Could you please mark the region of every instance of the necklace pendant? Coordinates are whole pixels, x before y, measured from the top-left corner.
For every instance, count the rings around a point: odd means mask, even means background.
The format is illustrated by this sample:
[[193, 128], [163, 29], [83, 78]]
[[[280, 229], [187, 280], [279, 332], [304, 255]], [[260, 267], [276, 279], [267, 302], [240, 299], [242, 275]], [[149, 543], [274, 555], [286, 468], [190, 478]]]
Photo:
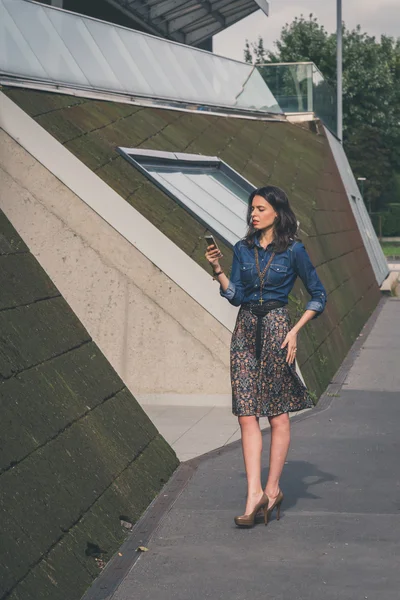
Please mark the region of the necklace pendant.
[[259, 301], [260, 305], [264, 304], [263, 303], [263, 299], [261, 297]]

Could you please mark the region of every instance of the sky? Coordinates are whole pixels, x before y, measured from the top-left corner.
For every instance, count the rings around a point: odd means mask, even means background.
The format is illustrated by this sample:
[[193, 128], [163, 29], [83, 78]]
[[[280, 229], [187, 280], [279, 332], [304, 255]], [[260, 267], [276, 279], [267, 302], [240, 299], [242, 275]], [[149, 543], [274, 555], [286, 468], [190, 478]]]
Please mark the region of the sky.
[[[269, 18], [260, 10], [232, 26], [214, 37], [213, 53], [243, 61], [243, 51], [246, 39], [256, 42], [260, 34], [264, 40], [264, 48], [274, 50], [274, 40], [279, 39], [281, 30], [285, 23], [293, 21], [295, 17], [303, 14], [306, 18], [311, 13], [318, 18], [319, 23], [323, 24], [328, 32], [336, 31], [336, 0], [270, 0], [270, 11]], [[360, 23], [362, 30], [380, 39], [381, 34], [385, 34], [400, 38], [400, 0], [342, 0], [343, 21], [350, 30]]]

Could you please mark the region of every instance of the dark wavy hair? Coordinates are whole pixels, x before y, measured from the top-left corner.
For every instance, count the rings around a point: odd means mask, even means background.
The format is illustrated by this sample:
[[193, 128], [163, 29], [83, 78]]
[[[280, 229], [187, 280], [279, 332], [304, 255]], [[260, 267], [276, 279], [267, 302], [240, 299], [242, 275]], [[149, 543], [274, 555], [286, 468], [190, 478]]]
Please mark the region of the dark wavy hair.
[[258, 231], [253, 227], [251, 218], [252, 210], [252, 202], [255, 196], [260, 196], [270, 203], [278, 215], [274, 223], [274, 233], [273, 248], [275, 252], [284, 252], [293, 240], [301, 241], [297, 234], [298, 225], [296, 217], [290, 206], [286, 193], [281, 188], [274, 186], [266, 186], [255, 190], [250, 194], [248, 202], [247, 222], [248, 230], [244, 239], [245, 243], [250, 247], [254, 247], [256, 237], [260, 235], [260, 231]]

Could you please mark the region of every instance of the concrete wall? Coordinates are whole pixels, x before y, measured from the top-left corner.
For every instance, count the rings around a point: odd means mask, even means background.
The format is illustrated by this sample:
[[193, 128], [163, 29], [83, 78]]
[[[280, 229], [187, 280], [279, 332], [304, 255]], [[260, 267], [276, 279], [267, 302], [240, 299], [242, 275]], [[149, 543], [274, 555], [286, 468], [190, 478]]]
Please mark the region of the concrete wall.
[[148, 394], [172, 394], [176, 403], [176, 395], [196, 394], [196, 402], [212, 401], [208, 396], [224, 393], [230, 403], [229, 356], [227, 349], [230, 339], [230, 332], [107, 223], [4, 132], [0, 132], [0, 165], [1, 207], [64, 296], [128, 387], [140, 398], [146, 400]]
[[[100, 571], [97, 559], [107, 562], [125, 539], [128, 531], [121, 526], [121, 517], [135, 523], [169, 478], [178, 464], [175, 454], [160, 435], [106, 359], [3, 213], [0, 211], [0, 482], [0, 599], [5, 600], [79, 600]], [[28, 207], [31, 195], [21, 191], [25, 200], [19, 208]], [[10, 191], [3, 187], [2, 194]]]

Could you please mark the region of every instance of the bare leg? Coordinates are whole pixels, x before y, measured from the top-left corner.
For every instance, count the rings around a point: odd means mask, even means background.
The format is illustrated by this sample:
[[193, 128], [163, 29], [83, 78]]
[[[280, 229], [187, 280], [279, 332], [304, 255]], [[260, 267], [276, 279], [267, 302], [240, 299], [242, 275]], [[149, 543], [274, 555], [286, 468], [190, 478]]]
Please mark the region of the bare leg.
[[272, 505], [279, 493], [279, 483], [284, 464], [288, 453], [290, 442], [290, 421], [288, 413], [286, 413], [273, 417], [269, 417], [269, 421], [271, 426], [271, 441], [270, 450], [269, 471], [267, 483], [265, 488], [265, 492], [269, 499], [269, 506]]
[[262, 437], [258, 418], [254, 416], [246, 416], [238, 418], [241, 429], [241, 433], [242, 447], [246, 473], [247, 479], [247, 501], [244, 515], [252, 512], [255, 506], [261, 498], [263, 491], [261, 481], [261, 465]]

